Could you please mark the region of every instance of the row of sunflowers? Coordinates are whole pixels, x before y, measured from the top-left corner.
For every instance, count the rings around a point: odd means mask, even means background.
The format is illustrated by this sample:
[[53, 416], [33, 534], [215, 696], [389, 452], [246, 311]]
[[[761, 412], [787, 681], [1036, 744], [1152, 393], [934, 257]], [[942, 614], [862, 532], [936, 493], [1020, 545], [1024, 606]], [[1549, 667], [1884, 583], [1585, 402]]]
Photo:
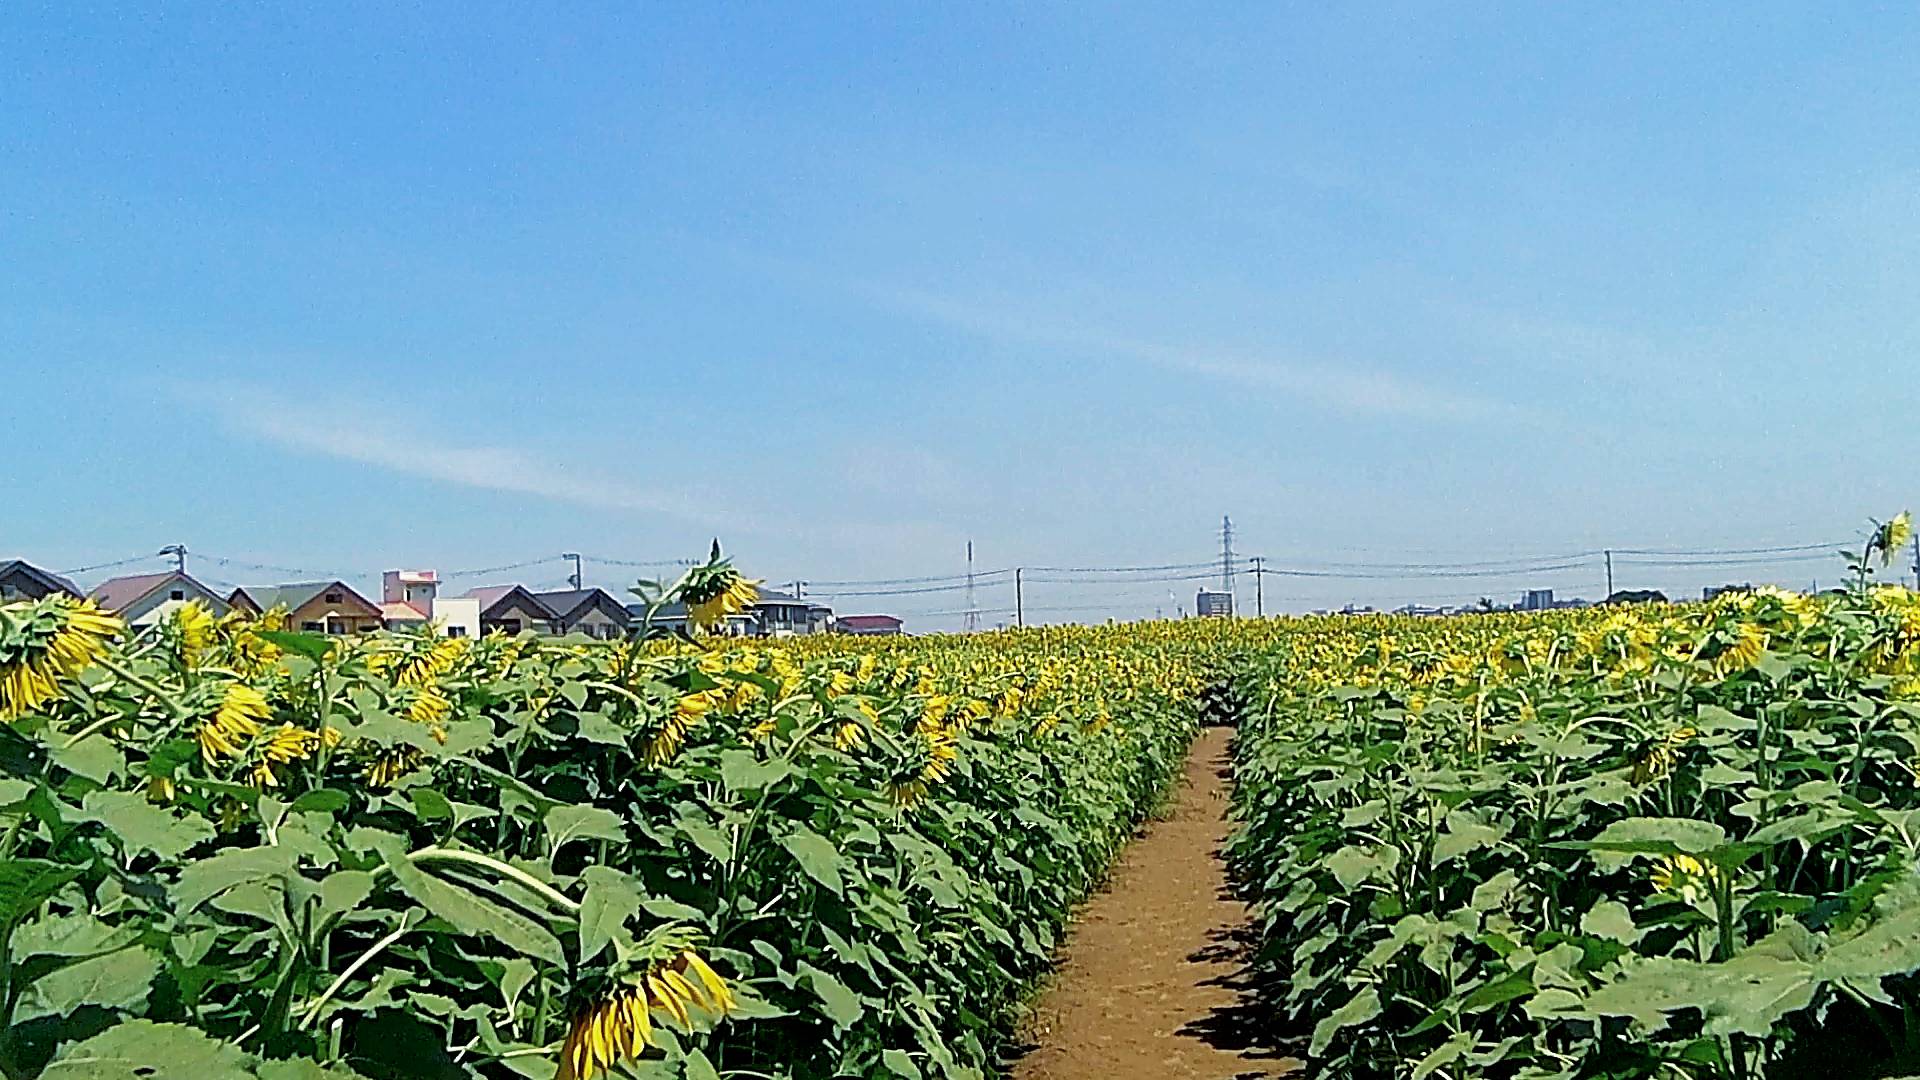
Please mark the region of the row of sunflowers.
[[1536, 1080], [1600, 1077], [1885, 1077], [1920, 1072], [1920, 595], [1870, 578], [1906, 541], [1904, 515], [1878, 528], [1853, 561], [1853, 586], [1816, 597], [1766, 588], [1723, 594], [1710, 603], [1440, 619], [1297, 619], [1270, 630], [1236, 680], [1246, 713], [1237, 746], [1235, 870], [1257, 903], [1260, 972], [1279, 1024], [1297, 1031], [1318, 1075], [1333, 1077], [1495, 1077]]
[[[187, 606], [138, 636], [87, 604], [50, 599], [0, 608], [0, 1073], [9, 1078], [444, 1077], [980, 1077], [991, 1069], [999, 1025], [1048, 960], [1060, 927], [1170, 781], [1198, 722], [1208, 643], [1170, 630], [1067, 629], [896, 642], [769, 643], [700, 636], [629, 642], [388, 634], [329, 640]], [[653, 597], [713, 622], [752, 598], [750, 584], [717, 558]]]

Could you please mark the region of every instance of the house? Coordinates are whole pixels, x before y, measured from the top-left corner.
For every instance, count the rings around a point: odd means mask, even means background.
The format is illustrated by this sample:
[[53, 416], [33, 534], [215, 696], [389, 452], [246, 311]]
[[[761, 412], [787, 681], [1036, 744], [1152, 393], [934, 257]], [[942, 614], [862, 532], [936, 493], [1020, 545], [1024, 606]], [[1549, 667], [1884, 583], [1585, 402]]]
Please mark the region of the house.
[[436, 570], [389, 570], [383, 576], [381, 612], [384, 623], [390, 629], [415, 629], [434, 627], [445, 637], [479, 637], [482, 633], [479, 600], [469, 597], [440, 598], [437, 594], [439, 583]]
[[899, 618], [882, 614], [840, 616], [835, 623], [835, 628], [838, 632], [859, 636], [898, 636], [903, 634], [903, 621]]
[[484, 634], [498, 631], [512, 636], [528, 631], [540, 634], [554, 633], [561, 616], [524, 587], [516, 584], [475, 588], [464, 595], [479, 602], [481, 627]]
[[161, 573], [115, 577], [101, 583], [88, 595], [101, 607], [117, 615], [133, 627], [147, 627], [158, 623], [173, 611], [189, 602], [198, 601], [218, 617], [230, 611], [229, 603], [212, 590], [189, 575], [179, 571]]
[[779, 637], [823, 633], [829, 628], [832, 616], [831, 609], [794, 595], [771, 590], [762, 590], [752, 609], [757, 624], [756, 635], [766, 637]]
[[[668, 631], [687, 630], [689, 622], [687, 606], [683, 603], [674, 602], [663, 605], [655, 612], [651, 626], [655, 630]], [[757, 620], [753, 612], [740, 612], [728, 616], [723, 626], [710, 629], [709, 634], [739, 637], [753, 636], [759, 633]], [[646, 615], [647, 605], [642, 603], [626, 604], [632, 632], [639, 633]]]
[[0, 562], [0, 603], [27, 600], [37, 600], [53, 594], [61, 594], [77, 599], [82, 596], [70, 581], [18, 559]]
[[617, 640], [628, 636], [634, 621], [626, 607], [604, 590], [596, 588], [578, 590], [545, 592], [532, 595], [557, 614], [556, 631], [564, 634], [577, 633], [603, 640]]
[[372, 632], [383, 628], [382, 609], [343, 582], [331, 581], [267, 586], [247, 586], [236, 589], [228, 599], [235, 608], [258, 616], [279, 607], [287, 610], [287, 628], [301, 632], [343, 635]]

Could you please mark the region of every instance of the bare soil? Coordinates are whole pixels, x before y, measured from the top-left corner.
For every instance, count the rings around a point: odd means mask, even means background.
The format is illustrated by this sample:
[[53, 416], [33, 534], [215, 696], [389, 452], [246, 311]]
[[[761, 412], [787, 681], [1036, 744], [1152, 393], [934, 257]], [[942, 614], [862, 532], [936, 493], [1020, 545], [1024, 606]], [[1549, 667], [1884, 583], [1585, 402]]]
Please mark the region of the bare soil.
[[1014, 1080], [1243, 1080], [1303, 1075], [1301, 1064], [1263, 1045], [1267, 1017], [1250, 997], [1243, 975], [1245, 946], [1251, 939], [1247, 910], [1231, 894], [1220, 849], [1230, 830], [1226, 816], [1232, 729], [1209, 726], [1196, 741], [1169, 817], [1152, 823], [1121, 855], [1108, 889], [1088, 902], [1064, 943], [1055, 979], [1037, 1000], [1024, 1033], [1027, 1043], [1008, 1069]]

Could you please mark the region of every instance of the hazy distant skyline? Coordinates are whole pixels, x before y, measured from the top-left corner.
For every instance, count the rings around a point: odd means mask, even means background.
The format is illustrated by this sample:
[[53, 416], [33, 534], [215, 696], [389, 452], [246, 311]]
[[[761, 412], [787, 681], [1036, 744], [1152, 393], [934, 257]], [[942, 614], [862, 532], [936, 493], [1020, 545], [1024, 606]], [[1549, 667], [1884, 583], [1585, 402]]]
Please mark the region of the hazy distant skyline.
[[[49, 5], [0, 13], [0, 203], [0, 552], [59, 569], [115, 560], [174, 543], [259, 564], [298, 568], [489, 567], [572, 550], [643, 561], [697, 555], [715, 535], [771, 582], [959, 574], [971, 538], [981, 568], [1155, 564], [1209, 559], [1222, 513], [1233, 514], [1241, 553], [1295, 561], [1463, 561], [1619, 547], [1748, 547], [1844, 539], [1917, 499], [1903, 468], [1920, 450], [1911, 404], [1920, 343], [1920, 91], [1911, 78], [1920, 14], [1810, 5], [1741, 5], [1716, 12], [1599, 6], [1296, 5], [1151, 14], [1102, 6], [628, 8], [335, 4], [133, 14]], [[1592, 597], [1601, 586], [1582, 570], [1493, 580], [1267, 582], [1276, 609], [1481, 593], [1510, 601], [1529, 581]], [[1028, 596], [1063, 617], [1138, 616], [1193, 601], [1185, 582]], [[1621, 586], [1838, 578], [1832, 560], [1620, 580]], [[842, 608], [957, 611], [953, 592]], [[630, 568], [589, 565], [589, 580], [618, 588]], [[558, 561], [528, 571], [534, 586], [565, 576]]]

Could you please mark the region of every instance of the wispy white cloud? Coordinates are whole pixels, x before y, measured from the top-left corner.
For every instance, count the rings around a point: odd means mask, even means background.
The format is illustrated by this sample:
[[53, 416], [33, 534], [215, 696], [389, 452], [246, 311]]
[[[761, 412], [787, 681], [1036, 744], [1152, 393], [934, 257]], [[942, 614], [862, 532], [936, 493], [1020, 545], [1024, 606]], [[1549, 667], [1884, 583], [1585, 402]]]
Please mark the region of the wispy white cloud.
[[690, 498], [598, 473], [573, 462], [549, 459], [524, 449], [409, 431], [400, 418], [369, 422], [361, 410], [316, 408], [316, 402], [259, 386], [225, 384], [193, 388], [192, 399], [210, 406], [233, 431], [294, 451], [359, 463], [397, 473], [469, 488], [532, 496], [599, 509], [658, 513], [705, 525], [722, 524]]
[[1237, 385], [1243, 388], [1348, 413], [1439, 420], [1466, 421], [1508, 416], [1516, 412], [1511, 406], [1482, 396], [1438, 387], [1397, 374], [1209, 344], [1171, 343], [1118, 334], [1070, 317], [1028, 315], [1018, 304], [988, 305], [917, 290], [869, 285], [856, 287], [859, 292], [897, 310], [950, 325], [987, 338], [1086, 352]]

